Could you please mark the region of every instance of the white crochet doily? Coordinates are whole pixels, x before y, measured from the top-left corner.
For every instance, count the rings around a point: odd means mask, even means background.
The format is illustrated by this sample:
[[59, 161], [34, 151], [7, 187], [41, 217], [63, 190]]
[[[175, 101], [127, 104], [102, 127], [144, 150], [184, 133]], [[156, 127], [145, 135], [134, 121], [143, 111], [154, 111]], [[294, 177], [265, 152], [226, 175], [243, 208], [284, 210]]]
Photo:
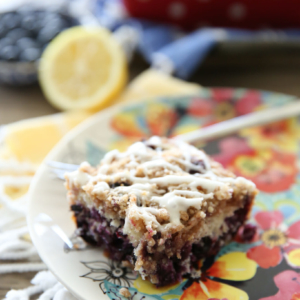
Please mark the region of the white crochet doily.
[[[75, 299], [52, 274], [47, 268], [45, 264], [39, 258], [36, 250], [29, 238], [29, 231], [26, 222], [26, 217], [28, 202], [28, 198], [27, 194], [15, 200], [10, 198], [5, 192], [5, 186], [20, 188], [29, 185], [33, 177], [27, 174], [35, 173], [35, 166], [28, 163], [21, 163], [14, 159], [5, 160], [0, 158], [0, 262], [0, 277], [7, 273], [20, 272], [30, 272], [34, 271], [38, 272], [35, 277], [31, 280], [32, 286], [21, 290], [12, 290], [7, 293], [5, 299], [14, 300], [29, 300], [31, 296], [40, 294], [39, 299], [44, 300], [48, 300], [52, 299], [57, 300], [61, 299], [68, 300], [73, 300]], [[14, 263], [6, 263], [6, 261], [14, 261]]]

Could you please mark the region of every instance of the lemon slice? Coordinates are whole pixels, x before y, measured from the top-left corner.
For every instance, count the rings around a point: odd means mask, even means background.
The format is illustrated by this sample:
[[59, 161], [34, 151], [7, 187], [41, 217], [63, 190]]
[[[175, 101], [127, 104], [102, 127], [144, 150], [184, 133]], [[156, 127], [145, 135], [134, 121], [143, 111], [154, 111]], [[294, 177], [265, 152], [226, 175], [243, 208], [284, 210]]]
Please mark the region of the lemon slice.
[[[85, 112], [72, 112], [64, 113], [25, 120], [8, 125], [4, 129], [4, 144], [6, 149], [10, 156], [15, 158], [22, 162], [29, 162], [37, 165], [41, 163], [44, 158], [57, 142], [71, 129], [91, 115], [91, 113]], [[0, 159], [2, 158], [0, 150]]]
[[99, 110], [110, 105], [118, 94], [123, 90], [127, 80], [127, 66], [125, 56], [120, 46], [115, 40], [108, 30], [100, 27], [84, 27], [78, 26], [64, 31], [57, 36], [48, 46], [45, 50], [42, 56], [39, 69], [39, 80], [44, 93], [51, 104], [60, 109], [65, 110], [73, 110], [84, 109], [94, 111]]

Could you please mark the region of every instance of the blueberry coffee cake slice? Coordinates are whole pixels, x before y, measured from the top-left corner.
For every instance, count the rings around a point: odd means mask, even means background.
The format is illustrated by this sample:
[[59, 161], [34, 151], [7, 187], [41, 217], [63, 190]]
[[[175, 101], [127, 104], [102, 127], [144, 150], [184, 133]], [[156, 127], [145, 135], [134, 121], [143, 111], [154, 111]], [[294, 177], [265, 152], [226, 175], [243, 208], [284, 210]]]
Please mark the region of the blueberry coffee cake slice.
[[105, 248], [112, 259], [117, 260], [139, 272], [143, 279], [147, 279], [159, 287], [180, 281], [184, 275], [197, 276], [198, 260], [216, 254], [221, 247], [232, 240], [240, 227], [248, 219], [257, 190], [253, 183], [226, 170], [202, 151], [181, 141], [155, 137], [148, 140], [134, 143], [123, 154], [117, 150], [109, 151], [96, 168], [84, 162], [77, 171], [66, 174], [66, 184], [70, 206], [76, 220], [78, 234], [88, 243]]

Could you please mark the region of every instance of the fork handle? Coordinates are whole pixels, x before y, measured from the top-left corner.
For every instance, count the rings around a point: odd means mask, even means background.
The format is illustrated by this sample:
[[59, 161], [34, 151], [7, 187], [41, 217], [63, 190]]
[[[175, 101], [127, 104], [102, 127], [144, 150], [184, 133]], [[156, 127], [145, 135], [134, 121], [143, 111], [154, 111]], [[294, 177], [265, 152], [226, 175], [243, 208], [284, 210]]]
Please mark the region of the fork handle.
[[300, 115], [300, 101], [298, 100], [293, 103], [251, 113], [228, 120], [221, 122], [190, 132], [176, 136], [175, 139], [179, 139], [189, 143], [193, 143], [210, 139], [216, 138], [233, 133], [245, 128], [255, 126], [262, 125]]

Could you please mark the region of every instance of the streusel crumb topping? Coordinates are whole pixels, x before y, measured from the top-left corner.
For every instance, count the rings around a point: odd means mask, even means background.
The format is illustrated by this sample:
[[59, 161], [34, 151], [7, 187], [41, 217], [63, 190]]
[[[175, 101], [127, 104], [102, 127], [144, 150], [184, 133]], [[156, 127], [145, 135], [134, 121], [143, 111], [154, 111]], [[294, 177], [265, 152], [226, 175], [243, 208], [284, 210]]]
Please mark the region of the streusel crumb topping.
[[83, 195], [79, 198], [89, 206], [95, 206], [104, 213], [106, 217], [112, 220], [111, 225], [118, 227], [121, 219], [125, 219], [124, 234], [131, 234], [133, 230], [140, 233], [149, 232], [152, 237], [158, 231], [171, 233], [179, 231], [184, 227], [190, 227], [201, 220], [223, 208], [222, 201], [238, 198], [233, 196], [256, 191], [255, 185], [250, 181], [241, 177], [237, 177], [232, 173], [226, 170], [218, 163], [212, 160], [202, 151], [180, 140], [161, 138], [154, 136], [148, 140], [135, 143], [122, 153], [117, 150], [110, 151], [105, 156], [98, 167], [92, 167], [87, 163], [82, 163], [78, 170], [66, 175], [67, 187], [70, 191], [69, 200], [77, 198], [71, 193], [83, 191]]

